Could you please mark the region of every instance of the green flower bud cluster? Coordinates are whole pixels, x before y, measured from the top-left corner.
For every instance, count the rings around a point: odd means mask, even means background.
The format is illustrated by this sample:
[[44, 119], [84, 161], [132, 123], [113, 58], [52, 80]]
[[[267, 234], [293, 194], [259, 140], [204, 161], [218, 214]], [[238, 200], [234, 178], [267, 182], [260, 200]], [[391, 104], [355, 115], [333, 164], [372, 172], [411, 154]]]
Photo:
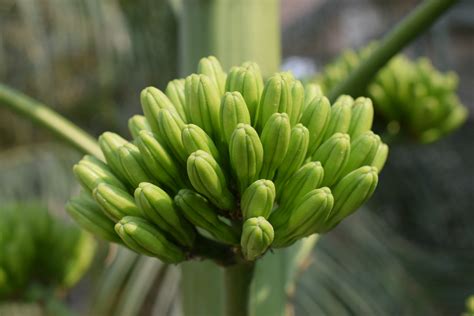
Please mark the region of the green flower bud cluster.
[[[468, 113], [467, 108], [462, 105], [456, 94], [458, 79], [454, 72], [442, 73], [435, 69], [427, 58], [423, 58], [413, 61], [402, 55], [397, 55], [380, 71], [367, 89], [367, 94], [374, 102], [376, 112], [387, 121], [387, 131], [393, 134], [404, 133], [421, 142], [427, 143], [432, 142], [460, 127], [466, 121]], [[320, 84], [324, 91], [328, 91], [346, 78], [351, 71], [358, 66], [360, 62], [366, 58], [377, 44], [372, 44], [359, 52], [347, 51], [335, 61], [327, 66], [322, 73], [315, 81]]]
[[19, 298], [26, 298], [28, 289], [38, 283], [46, 288], [56, 287], [67, 288], [73, 286], [83, 275], [91, 263], [95, 250], [95, 242], [91, 235], [81, 230], [74, 225], [67, 224], [63, 221], [55, 218], [45, 209], [35, 204], [12, 204], [0, 206], [0, 215], [2, 219], [0, 223], [0, 299]]
[[167, 263], [176, 263], [195, 257], [209, 257], [203, 250], [203, 244], [221, 243], [238, 258], [255, 261], [271, 247], [285, 247], [306, 236], [329, 231], [366, 201], [374, 192], [380, 172], [388, 155], [388, 147], [371, 131], [374, 110], [370, 99], [341, 96], [332, 106], [317, 85], [304, 86], [289, 73], [277, 73], [264, 81], [257, 64], [248, 62], [225, 73], [215, 57], [200, 60], [197, 74], [171, 81], [164, 92], [152, 87], [142, 90], [141, 100], [144, 116], [137, 115], [128, 121], [133, 140], [129, 141], [108, 131], [98, 138], [106, 163], [87, 155], [73, 168], [84, 192], [69, 202], [68, 211], [83, 227], [110, 241], [122, 243], [136, 252], [159, 258]]

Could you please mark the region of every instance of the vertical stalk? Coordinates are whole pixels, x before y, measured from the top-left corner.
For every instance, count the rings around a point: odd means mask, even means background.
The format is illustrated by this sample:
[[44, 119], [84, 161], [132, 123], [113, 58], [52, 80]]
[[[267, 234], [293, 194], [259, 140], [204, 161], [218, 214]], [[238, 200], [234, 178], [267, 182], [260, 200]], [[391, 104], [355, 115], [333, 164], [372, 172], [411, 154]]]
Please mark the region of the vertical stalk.
[[226, 304], [225, 306], [226, 316], [246, 316], [250, 315], [249, 311], [250, 291], [250, 287], [252, 280], [255, 266], [254, 263], [241, 263], [225, 268], [224, 277], [226, 296]]
[[196, 71], [197, 64], [200, 58], [210, 55], [214, 55], [219, 58], [225, 69], [248, 60], [257, 62], [261, 68], [264, 76], [277, 71], [280, 65], [280, 34], [279, 11], [279, 0], [184, 0], [180, 17], [179, 45], [180, 57], [180, 72], [182, 76]]

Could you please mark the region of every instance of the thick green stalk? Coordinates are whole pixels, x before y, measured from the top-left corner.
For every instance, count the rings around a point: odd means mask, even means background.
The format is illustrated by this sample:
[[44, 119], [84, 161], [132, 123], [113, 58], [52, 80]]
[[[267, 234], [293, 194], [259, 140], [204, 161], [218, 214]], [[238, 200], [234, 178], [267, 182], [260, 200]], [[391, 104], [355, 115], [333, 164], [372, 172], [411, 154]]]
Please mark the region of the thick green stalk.
[[225, 269], [224, 281], [225, 283], [226, 297], [225, 306], [226, 316], [246, 316], [250, 315], [249, 311], [250, 293], [250, 286], [252, 282], [254, 269], [255, 267], [253, 263], [241, 263], [229, 267]]
[[66, 119], [43, 104], [19, 92], [0, 84], [0, 106], [4, 106], [31, 120], [49, 130], [83, 153], [87, 153], [103, 159], [102, 153], [95, 139], [84, 131]]
[[330, 91], [329, 96], [332, 102], [341, 94], [348, 94], [355, 97], [364, 91], [365, 87], [370, 83], [376, 74], [392, 57], [403, 49], [408, 44], [429, 27], [448, 9], [458, 2], [458, 0], [427, 0], [422, 3], [410, 14], [405, 18], [389, 33], [384, 38], [379, 45], [370, 56], [363, 62], [342, 82]]
[[248, 60], [258, 62], [264, 76], [276, 72], [280, 65], [280, 39], [279, 0], [183, 0], [180, 17], [180, 38], [179, 42], [180, 62], [180, 75], [187, 75], [196, 71], [196, 66], [200, 58], [210, 55], [217, 56], [225, 69]]

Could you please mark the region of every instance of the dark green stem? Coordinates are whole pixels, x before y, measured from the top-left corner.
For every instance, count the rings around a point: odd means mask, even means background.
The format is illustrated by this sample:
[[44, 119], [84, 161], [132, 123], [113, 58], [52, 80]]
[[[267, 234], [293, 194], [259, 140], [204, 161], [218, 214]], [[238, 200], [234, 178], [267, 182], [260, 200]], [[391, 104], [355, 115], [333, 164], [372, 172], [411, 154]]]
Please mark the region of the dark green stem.
[[0, 84], [0, 106], [4, 106], [42, 126], [55, 134], [83, 153], [87, 153], [103, 159], [102, 153], [95, 139], [77, 126], [46, 106], [35, 100], [19, 92]]
[[250, 287], [252, 280], [255, 266], [254, 263], [240, 263], [227, 267], [225, 270], [225, 274], [224, 278], [226, 293], [226, 302], [225, 306], [226, 316], [249, 316], [249, 301]]
[[340, 94], [348, 94], [355, 97], [364, 91], [366, 86], [370, 83], [377, 72], [396, 54], [415, 38], [429, 27], [446, 11], [455, 4], [459, 0], [427, 0], [421, 4], [410, 14], [404, 19], [389, 33], [384, 38], [380, 44], [368, 58], [364, 61], [342, 82], [330, 91], [329, 97], [333, 102]]
[[206, 238], [198, 234], [196, 240], [194, 249], [191, 252], [191, 257], [195, 256], [212, 259], [216, 263], [222, 266], [227, 266], [235, 264], [236, 260], [235, 254], [230, 247]]

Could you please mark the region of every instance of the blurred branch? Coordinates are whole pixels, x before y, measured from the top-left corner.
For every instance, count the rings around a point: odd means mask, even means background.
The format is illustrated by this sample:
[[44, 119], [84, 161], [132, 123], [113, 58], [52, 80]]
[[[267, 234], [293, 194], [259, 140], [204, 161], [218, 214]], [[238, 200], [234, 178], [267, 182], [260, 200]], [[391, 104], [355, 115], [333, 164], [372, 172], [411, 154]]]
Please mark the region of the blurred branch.
[[43, 104], [21, 93], [1, 84], [0, 85], [0, 105], [10, 109], [49, 130], [83, 153], [87, 153], [103, 159], [101, 151], [95, 139], [86, 132]]
[[376, 49], [342, 82], [330, 91], [329, 96], [332, 102], [341, 94], [348, 94], [354, 96], [358, 96], [371, 81], [378, 71], [396, 54], [415, 38], [429, 27], [445, 12], [451, 7], [459, 1], [457, 0], [427, 0], [422, 3], [387, 34]]

